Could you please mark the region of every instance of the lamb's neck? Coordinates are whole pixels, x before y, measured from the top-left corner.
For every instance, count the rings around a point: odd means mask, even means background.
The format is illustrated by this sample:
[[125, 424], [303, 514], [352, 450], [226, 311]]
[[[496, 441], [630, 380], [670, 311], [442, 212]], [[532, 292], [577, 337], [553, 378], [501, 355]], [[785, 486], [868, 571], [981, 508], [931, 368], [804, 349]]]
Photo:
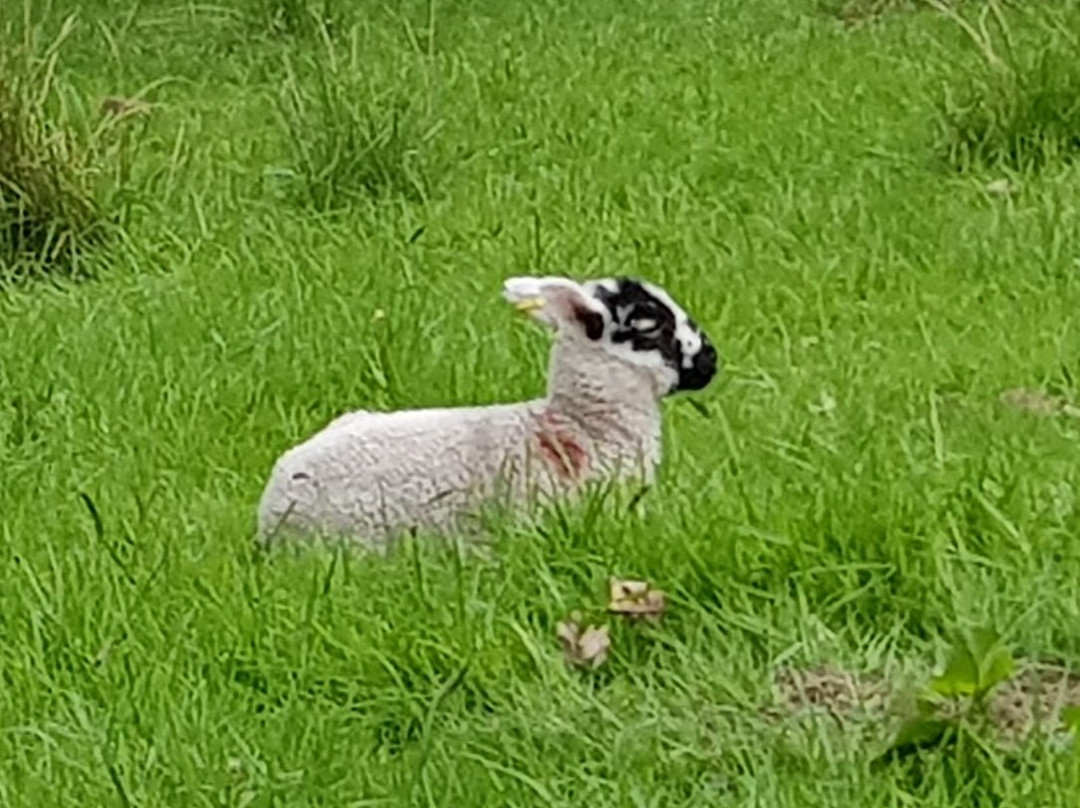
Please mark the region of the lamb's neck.
[[583, 396], [572, 392], [551, 391], [543, 401], [545, 410], [549, 413], [561, 417], [578, 426], [592, 437], [600, 439], [619, 436], [624, 433], [639, 436], [649, 435], [659, 430], [660, 412], [656, 401], [632, 401], [614, 397]]
[[605, 464], [628, 462], [636, 465], [643, 459], [649, 467], [659, 462], [661, 442], [661, 415], [659, 402], [648, 386], [639, 378], [632, 378], [608, 367], [606, 373], [574, 372], [573, 368], [552, 373], [548, 393], [542, 404], [546, 417], [570, 427], [579, 432], [591, 442]]

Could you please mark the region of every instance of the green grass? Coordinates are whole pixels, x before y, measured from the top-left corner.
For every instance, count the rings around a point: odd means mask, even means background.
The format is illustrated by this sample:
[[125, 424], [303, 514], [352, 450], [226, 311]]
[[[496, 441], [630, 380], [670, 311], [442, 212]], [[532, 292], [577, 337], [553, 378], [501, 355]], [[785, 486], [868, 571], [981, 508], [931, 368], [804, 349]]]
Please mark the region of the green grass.
[[[457, 0], [335, 7], [334, 48], [355, 49], [354, 82], [414, 100], [432, 129], [408, 145], [440, 178], [429, 195], [351, 192], [328, 213], [295, 205], [302, 174], [278, 105], [290, 63], [312, 65], [326, 46], [317, 36], [254, 35], [265, 7], [101, 0], [84, 4], [56, 69], [87, 103], [152, 86], [123, 240], [88, 257], [98, 271], [92, 284], [23, 286], [0, 297], [0, 798], [2, 806], [541, 805], [730, 806], [1069, 805], [1080, 788], [1078, 753], [1035, 741], [1013, 755], [927, 752], [922, 764], [870, 765], [891, 737], [883, 724], [862, 744], [819, 724], [799, 731], [760, 717], [779, 666], [823, 663], [925, 678], [957, 630], [997, 629], [1014, 655], [1080, 661], [1079, 421], [1031, 416], [1000, 405], [1001, 390], [1026, 386], [1078, 398], [1080, 168], [1058, 160], [1036, 170], [944, 169], [937, 108], [944, 90], [967, 80], [953, 56], [971, 42], [939, 13], [891, 14], [857, 30], [841, 26], [814, 1], [520, 4]], [[537, 270], [587, 276], [634, 273], [665, 283], [714, 337], [726, 361], [725, 376], [699, 398], [708, 416], [681, 398], [665, 405], [666, 465], [638, 516], [604, 503], [500, 527], [491, 559], [427, 540], [380, 559], [327, 553], [252, 555], [255, 504], [274, 457], [345, 409], [495, 402], [537, 394], [543, 388], [546, 342], [499, 299], [504, 276]], [[574, 609], [600, 617], [610, 576], [647, 578], [669, 594], [669, 614], [654, 628], [612, 622], [613, 657], [593, 674], [565, 669], [555, 628]], [[1052, 9], [1075, 24], [1080, 6], [1070, 0]], [[1007, 177], [1014, 194], [987, 194], [986, 184]], [[62, 15], [42, 4], [46, 29], [58, 30]]]

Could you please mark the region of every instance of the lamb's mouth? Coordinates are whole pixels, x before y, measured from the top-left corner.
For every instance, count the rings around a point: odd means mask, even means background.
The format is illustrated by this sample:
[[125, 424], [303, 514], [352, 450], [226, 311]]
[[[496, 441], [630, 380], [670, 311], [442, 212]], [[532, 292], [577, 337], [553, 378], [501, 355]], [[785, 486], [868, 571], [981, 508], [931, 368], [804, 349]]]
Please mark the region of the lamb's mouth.
[[714, 346], [703, 336], [703, 347], [693, 359], [689, 367], [683, 367], [678, 369], [678, 380], [676, 386], [676, 391], [697, 391], [705, 388], [715, 378], [719, 369], [719, 356]]

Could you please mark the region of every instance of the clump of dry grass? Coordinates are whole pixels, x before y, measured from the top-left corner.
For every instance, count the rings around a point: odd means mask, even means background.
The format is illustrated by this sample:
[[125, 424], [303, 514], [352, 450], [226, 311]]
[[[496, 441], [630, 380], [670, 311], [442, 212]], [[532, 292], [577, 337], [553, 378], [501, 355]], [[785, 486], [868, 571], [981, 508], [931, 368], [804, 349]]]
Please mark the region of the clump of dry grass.
[[56, 76], [59, 50], [75, 25], [73, 16], [65, 20], [55, 40], [41, 48], [27, 14], [19, 25], [9, 24], [0, 31], [0, 283], [57, 272], [68, 275], [81, 275], [80, 257], [89, 249], [101, 243], [119, 216], [111, 203], [117, 190], [127, 184], [134, 145], [125, 122], [145, 116], [148, 108], [139, 101], [107, 98], [99, 109], [97, 122], [91, 125], [73, 119]]

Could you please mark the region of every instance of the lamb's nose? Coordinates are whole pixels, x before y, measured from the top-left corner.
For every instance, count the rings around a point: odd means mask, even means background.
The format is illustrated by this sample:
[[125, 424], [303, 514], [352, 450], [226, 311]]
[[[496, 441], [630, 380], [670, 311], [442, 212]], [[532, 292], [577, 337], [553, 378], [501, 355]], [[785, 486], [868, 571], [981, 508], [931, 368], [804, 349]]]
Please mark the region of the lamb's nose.
[[695, 365], [697, 365], [700, 371], [711, 377], [716, 373], [718, 357], [715, 347], [710, 343], [706, 343], [701, 350], [695, 360]]
[[679, 390], [690, 391], [703, 389], [715, 376], [717, 371], [718, 359], [717, 351], [711, 343], [706, 342], [694, 357], [690, 367], [683, 370], [679, 377]]

